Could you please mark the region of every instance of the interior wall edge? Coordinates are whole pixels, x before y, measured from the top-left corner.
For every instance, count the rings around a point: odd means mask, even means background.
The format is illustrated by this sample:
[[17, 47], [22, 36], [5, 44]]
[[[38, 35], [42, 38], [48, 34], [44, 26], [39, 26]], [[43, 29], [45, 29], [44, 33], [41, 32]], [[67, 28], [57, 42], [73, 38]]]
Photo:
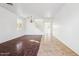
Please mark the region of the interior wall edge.
[[74, 52], [79, 55], [79, 51], [78, 51], [70, 46], [71, 45], [67, 44], [68, 43], [63, 40], [61, 40], [61, 38], [55, 35], [53, 36], [55, 37], [61, 42]]

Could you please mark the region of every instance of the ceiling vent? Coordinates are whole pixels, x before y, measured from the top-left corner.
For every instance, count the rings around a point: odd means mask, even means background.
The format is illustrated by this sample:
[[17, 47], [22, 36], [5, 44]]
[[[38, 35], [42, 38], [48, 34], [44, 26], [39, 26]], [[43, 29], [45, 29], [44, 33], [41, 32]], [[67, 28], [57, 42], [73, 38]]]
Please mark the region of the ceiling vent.
[[13, 3], [0, 3], [0, 6], [13, 13], [16, 13], [16, 5]]
[[12, 6], [13, 6], [13, 3], [5, 3]]

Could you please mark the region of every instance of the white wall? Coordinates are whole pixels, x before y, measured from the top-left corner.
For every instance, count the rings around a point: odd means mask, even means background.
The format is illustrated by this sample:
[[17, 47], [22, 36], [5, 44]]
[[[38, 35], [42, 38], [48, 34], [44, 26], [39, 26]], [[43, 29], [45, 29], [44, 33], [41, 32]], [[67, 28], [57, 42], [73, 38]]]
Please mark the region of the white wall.
[[17, 19], [16, 15], [1, 7], [0, 8], [0, 43], [4, 42], [19, 36], [23, 35], [23, 31], [17, 31], [17, 27], [16, 29], [17, 25], [16, 23]]
[[63, 42], [69, 47], [77, 53], [79, 54], [79, 4], [66, 4], [62, 9], [56, 16], [53, 22], [53, 35], [57, 38]]
[[28, 35], [43, 35], [43, 32], [40, 30], [35, 26], [36, 24], [28, 22], [26, 22], [26, 29], [25, 34]]
[[23, 20], [24, 23], [22, 29], [18, 31], [17, 28], [17, 20], [20, 18], [16, 17], [18, 16], [14, 14], [4, 8], [0, 7], [0, 43], [7, 41], [11, 39], [13, 39], [20, 36], [25, 35], [42, 35], [42, 32], [37, 28], [36, 28], [35, 24], [29, 23], [28, 22]]

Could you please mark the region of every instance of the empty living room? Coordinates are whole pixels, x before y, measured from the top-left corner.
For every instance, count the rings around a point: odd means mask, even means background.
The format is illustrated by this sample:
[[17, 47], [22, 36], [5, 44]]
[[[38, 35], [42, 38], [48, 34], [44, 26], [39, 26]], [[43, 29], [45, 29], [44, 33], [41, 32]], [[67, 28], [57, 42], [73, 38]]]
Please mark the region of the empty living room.
[[79, 26], [78, 27], [79, 23], [79, 3], [0, 3], [0, 56], [79, 56]]

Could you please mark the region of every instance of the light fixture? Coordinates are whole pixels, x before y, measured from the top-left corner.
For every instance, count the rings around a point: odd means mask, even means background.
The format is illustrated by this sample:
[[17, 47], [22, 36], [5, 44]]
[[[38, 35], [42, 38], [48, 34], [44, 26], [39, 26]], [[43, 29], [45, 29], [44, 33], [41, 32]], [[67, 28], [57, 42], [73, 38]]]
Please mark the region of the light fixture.
[[29, 17], [31, 18], [30, 20], [31, 24], [33, 21], [32, 20], [32, 16]]

